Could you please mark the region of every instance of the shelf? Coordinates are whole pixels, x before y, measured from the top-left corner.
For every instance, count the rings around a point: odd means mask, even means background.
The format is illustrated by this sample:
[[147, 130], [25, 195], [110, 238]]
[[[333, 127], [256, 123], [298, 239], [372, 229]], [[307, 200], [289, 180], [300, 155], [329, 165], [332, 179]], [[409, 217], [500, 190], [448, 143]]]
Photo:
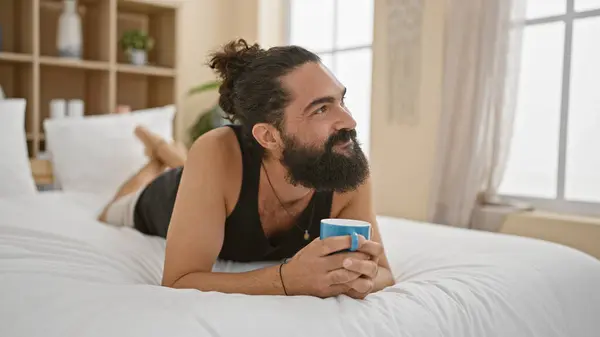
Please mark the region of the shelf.
[[25, 63], [34, 61], [33, 60], [33, 56], [29, 54], [16, 53], [8, 52], [0, 52], [0, 61], [21, 62]]
[[123, 73], [117, 73], [117, 104], [129, 106], [132, 110], [136, 110], [167, 105], [173, 103], [173, 98], [175, 94], [175, 82], [173, 77], [155, 76], [149, 76], [137, 74]]
[[[58, 6], [61, 10], [63, 5], [64, 0], [40, 0], [40, 5], [43, 6]], [[92, 5], [97, 4], [105, 0], [79, 0], [77, 1], [79, 6], [88, 5]]]
[[[62, 99], [66, 100], [77, 99], [81, 99], [84, 103], [84, 114], [87, 115], [106, 113], [110, 111], [109, 104], [108, 95], [110, 88], [110, 72], [85, 69], [58, 67], [51, 67], [41, 67], [40, 72], [40, 122], [50, 117], [50, 102], [54, 99]], [[38, 126], [41, 133], [43, 130], [41, 123]]]
[[174, 77], [176, 73], [175, 69], [163, 67], [149, 66], [140, 66], [124, 64], [119, 64], [117, 67], [117, 71], [121, 73], [134, 74], [150, 76], [170, 77]]
[[[41, 0], [40, 3], [40, 8], [44, 9], [53, 10], [59, 12], [63, 10], [63, 2], [61, 1], [47, 1]], [[77, 9], [80, 15], [84, 15], [86, 10], [85, 6], [81, 2], [81, 0], [79, 0], [78, 4]]]
[[36, 183], [36, 184], [40, 185], [53, 184], [54, 180], [53, 175], [53, 170], [51, 162], [48, 160], [38, 159], [34, 158], [30, 158], [30, 163], [32, 174]]
[[[28, 132], [26, 135], [27, 140], [30, 141], [34, 140], [35, 134], [31, 132]], [[41, 141], [45, 141], [45, 135], [44, 133], [40, 133], [39, 136], [39, 140]]]
[[109, 70], [110, 66], [108, 62], [97, 61], [81, 60], [65, 58], [54, 57], [48, 56], [40, 56], [40, 64], [43, 65], [71, 68], [81, 69], [98, 70]]
[[152, 14], [163, 11], [168, 10], [172, 10], [177, 9], [180, 5], [177, 1], [173, 1], [167, 2], [163, 0], [162, 1], [152, 0], [119, 0], [118, 3], [119, 9], [142, 14]]

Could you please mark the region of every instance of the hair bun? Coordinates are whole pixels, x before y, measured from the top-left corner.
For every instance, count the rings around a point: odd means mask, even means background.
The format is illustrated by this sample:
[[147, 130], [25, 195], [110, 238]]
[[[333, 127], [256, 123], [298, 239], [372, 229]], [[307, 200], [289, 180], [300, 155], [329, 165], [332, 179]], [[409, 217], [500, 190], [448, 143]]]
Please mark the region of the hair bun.
[[249, 45], [244, 39], [238, 39], [228, 43], [220, 50], [213, 53], [208, 64], [211, 69], [213, 69], [222, 80], [219, 90], [220, 97], [219, 104], [223, 110], [229, 115], [236, 115], [234, 104], [234, 86], [236, 81], [252, 61], [256, 59], [263, 51], [258, 44]]
[[219, 76], [224, 81], [238, 77], [243, 72], [244, 68], [250, 64], [262, 51], [262, 50], [258, 44], [249, 45], [244, 39], [238, 39], [228, 43], [219, 51], [213, 53], [208, 65], [216, 71]]

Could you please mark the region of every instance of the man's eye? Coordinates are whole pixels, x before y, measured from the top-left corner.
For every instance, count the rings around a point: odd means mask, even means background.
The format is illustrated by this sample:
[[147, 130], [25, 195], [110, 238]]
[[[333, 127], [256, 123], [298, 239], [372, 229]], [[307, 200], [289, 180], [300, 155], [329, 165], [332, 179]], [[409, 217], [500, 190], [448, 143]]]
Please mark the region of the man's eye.
[[323, 106], [321, 107], [315, 111], [315, 114], [321, 114], [326, 112], [328, 108], [326, 107], [328, 106]]

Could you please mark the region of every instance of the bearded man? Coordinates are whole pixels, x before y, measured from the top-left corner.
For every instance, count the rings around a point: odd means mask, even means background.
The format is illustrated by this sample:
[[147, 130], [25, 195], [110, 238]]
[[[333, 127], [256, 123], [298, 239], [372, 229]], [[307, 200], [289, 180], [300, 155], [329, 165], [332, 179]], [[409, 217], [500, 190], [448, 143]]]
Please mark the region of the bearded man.
[[[266, 50], [241, 40], [232, 41], [211, 55], [209, 65], [221, 79], [219, 105], [233, 123], [210, 131], [196, 140], [188, 153], [142, 128], [136, 129], [136, 134], [145, 144], [151, 159], [141, 171], [124, 184], [100, 217], [101, 221], [115, 225], [130, 226], [145, 234], [166, 237], [166, 251], [162, 284], [168, 287], [234, 293], [269, 295], [306, 295], [324, 298], [344, 294], [358, 299], [394, 283], [384, 251], [372, 204], [371, 186], [368, 162], [357, 141], [356, 124], [344, 102], [347, 90], [322, 63], [317, 55], [298, 46], [279, 46]], [[327, 218], [355, 219], [369, 222], [373, 231], [370, 240], [360, 236], [357, 251], [349, 251], [352, 238], [344, 236], [319, 239], [320, 221]], [[282, 262], [273, 266], [242, 273], [216, 273], [212, 268], [217, 259], [242, 262], [263, 261]]]

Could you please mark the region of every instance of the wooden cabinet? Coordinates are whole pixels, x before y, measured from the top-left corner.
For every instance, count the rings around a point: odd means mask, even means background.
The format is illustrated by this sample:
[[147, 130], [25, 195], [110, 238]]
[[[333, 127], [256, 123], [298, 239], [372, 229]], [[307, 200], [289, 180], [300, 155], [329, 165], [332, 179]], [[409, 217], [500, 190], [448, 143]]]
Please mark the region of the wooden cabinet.
[[[43, 120], [49, 116], [49, 104], [52, 99], [81, 99], [85, 102], [85, 115], [113, 113], [118, 105], [128, 105], [134, 110], [172, 104], [179, 108], [181, 104], [177, 90], [178, 67], [177, 62], [177, 23], [180, 3], [176, 1], [142, 0], [78, 0], [77, 6], [82, 21], [83, 57], [79, 60], [59, 57], [56, 45], [57, 38], [58, 20], [63, 8], [63, 0], [0, 0], [0, 25], [2, 32], [2, 42], [0, 52], [0, 83], [7, 97], [27, 99], [26, 128], [30, 156], [35, 157], [45, 149], [45, 138], [43, 132]], [[148, 64], [144, 66], [131, 65], [118, 43], [122, 33], [129, 29], [142, 29], [154, 38], [155, 45], [148, 55]], [[182, 117], [177, 113], [175, 119]]]

